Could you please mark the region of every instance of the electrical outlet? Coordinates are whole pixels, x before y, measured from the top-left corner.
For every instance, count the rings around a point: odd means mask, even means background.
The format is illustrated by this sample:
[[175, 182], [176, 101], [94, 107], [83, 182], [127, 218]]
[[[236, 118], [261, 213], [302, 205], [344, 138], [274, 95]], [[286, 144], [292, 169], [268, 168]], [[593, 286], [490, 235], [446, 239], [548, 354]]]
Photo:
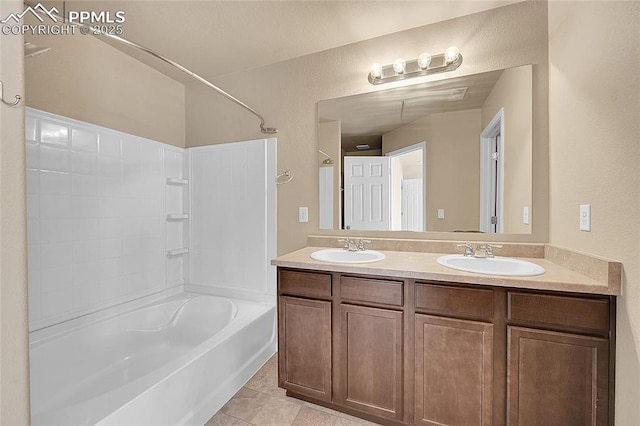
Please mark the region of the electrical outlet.
[[523, 209], [523, 224], [527, 224], [527, 226], [530, 222], [529, 217], [529, 208], [528, 206], [524, 206]]
[[438, 219], [444, 219], [445, 215], [445, 210], [443, 209], [438, 209], [437, 211], [437, 215]]
[[300, 223], [304, 223], [308, 222], [308, 207], [299, 207], [299, 212], [298, 219]]

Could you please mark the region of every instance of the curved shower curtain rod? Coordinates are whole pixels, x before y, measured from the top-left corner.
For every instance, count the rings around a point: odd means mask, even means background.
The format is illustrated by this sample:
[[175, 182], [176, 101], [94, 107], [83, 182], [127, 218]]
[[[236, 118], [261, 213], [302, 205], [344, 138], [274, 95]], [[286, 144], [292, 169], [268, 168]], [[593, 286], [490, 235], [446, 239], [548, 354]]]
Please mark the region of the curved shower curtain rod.
[[[263, 117], [252, 108], [246, 104], [215, 85], [199, 75], [191, 71], [185, 67], [170, 59], [158, 53], [151, 49], [132, 41], [114, 34], [110, 34], [101, 30], [99, 27], [87, 27], [86, 25], [78, 23], [68, 23], [71, 25], [88, 28], [90, 34], [100, 33], [100, 35], [105, 36], [139, 50], [178, 69], [198, 81], [204, 84], [248, 111], [260, 119], [260, 129], [262, 133], [270, 134], [274, 134], [278, 132], [278, 128], [269, 127], [265, 127], [265, 121]], [[66, 22], [65, 18], [49, 12], [52, 15]], [[28, 0], [23, 3], [32, 6]]]
[[148, 48], [137, 43], [116, 35], [101, 32], [102, 35], [109, 37], [124, 44], [128, 45], [146, 53], [176, 68], [209, 87], [228, 99], [241, 106], [260, 119], [260, 129], [262, 133], [271, 134], [276, 134], [279, 129], [271, 127], [265, 127], [265, 121], [263, 117], [252, 108], [247, 105], [246, 104], [197, 74], [191, 71], [183, 66]]

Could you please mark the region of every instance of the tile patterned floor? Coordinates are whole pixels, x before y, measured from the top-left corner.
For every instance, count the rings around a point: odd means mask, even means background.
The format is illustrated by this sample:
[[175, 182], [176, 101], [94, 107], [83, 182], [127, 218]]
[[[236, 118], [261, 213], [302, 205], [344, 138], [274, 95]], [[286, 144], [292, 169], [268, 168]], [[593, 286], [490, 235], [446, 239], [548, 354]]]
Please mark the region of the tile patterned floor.
[[277, 387], [277, 353], [268, 361], [232, 399], [214, 416], [204, 426], [325, 426], [353, 426], [374, 425], [376, 424], [329, 409], [286, 396], [285, 391]]

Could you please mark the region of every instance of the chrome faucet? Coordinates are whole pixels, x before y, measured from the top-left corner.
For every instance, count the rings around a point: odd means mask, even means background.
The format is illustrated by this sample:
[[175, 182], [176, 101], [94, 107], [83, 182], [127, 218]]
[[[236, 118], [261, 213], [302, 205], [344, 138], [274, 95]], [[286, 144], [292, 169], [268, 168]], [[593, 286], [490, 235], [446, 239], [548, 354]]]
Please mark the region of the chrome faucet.
[[345, 245], [343, 245], [344, 250], [349, 251], [364, 251], [366, 250], [365, 245], [366, 243], [370, 243], [372, 241], [364, 239], [360, 239], [357, 241], [354, 239], [350, 239], [346, 238], [348, 239], [343, 239], [337, 240]]
[[344, 247], [343, 245], [344, 250], [349, 251], [358, 251], [358, 246], [356, 241], [348, 238], [346, 239], [342, 239], [338, 240], [339, 242], [344, 243]]
[[371, 243], [371, 241], [369, 240], [364, 239], [360, 239], [358, 242], [358, 250], [360, 251], [364, 251], [366, 250], [365, 245], [367, 243]]
[[458, 247], [464, 247], [464, 254], [462, 254], [466, 257], [473, 257], [474, 255], [474, 250], [472, 245], [470, 244], [472, 243], [464, 243], [462, 244], [457, 244]]
[[487, 258], [491, 258], [495, 257], [493, 253], [493, 248], [501, 248], [504, 246], [500, 245], [487, 243], [485, 244], [478, 244], [475, 249], [473, 247], [471, 243], [464, 243], [456, 245], [459, 247], [464, 247], [464, 256], [466, 257]]
[[487, 244], [478, 245], [474, 253], [474, 257], [483, 258], [493, 258], [495, 257], [493, 253], [493, 248], [501, 248], [504, 246], [495, 244], [485, 243]]

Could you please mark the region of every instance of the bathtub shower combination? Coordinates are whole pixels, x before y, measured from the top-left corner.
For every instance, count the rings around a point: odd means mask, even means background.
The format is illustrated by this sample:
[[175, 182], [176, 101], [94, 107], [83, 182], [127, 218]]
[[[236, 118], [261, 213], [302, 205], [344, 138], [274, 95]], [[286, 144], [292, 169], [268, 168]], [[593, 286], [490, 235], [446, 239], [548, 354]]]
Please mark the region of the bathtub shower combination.
[[28, 108], [27, 115], [27, 141], [31, 402], [33, 425], [90, 424], [204, 424], [276, 351], [275, 269], [268, 264], [275, 252], [275, 139], [209, 146], [185, 150]]

